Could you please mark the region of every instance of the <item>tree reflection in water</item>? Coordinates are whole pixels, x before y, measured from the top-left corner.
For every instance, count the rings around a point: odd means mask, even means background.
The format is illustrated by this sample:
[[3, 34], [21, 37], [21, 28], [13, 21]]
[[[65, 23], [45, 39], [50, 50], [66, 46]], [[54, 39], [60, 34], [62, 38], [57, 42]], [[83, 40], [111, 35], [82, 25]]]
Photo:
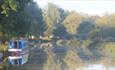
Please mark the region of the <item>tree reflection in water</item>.
[[[25, 64], [21, 66], [15, 67], [11, 66], [10, 65], [8, 69], [13, 70], [93, 70], [91, 69], [100, 70], [104, 70], [104, 68], [108, 69], [109, 70], [113, 70], [115, 69], [113, 65], [113, 67], [110, 67], [114, 64], [111, 65], [109, 65], [115, 61], [114, 59], [113, 61], [114, 57], [113, 59], [112, 57], [110, 61], [110, 57], [103, 57], [99, 59], [95, 60], [96, 56], [94, 57], [92, 57], [93, 53], [91, 52], [89, 51], [91, 50], [80, 48], [77, 46], [64, 46], [66, 45], [59, 46], [54, 43], [50, 42], [47, 43], [44, 43], [35, 45], [34, 49], [30, 49], [29, 57], [29, 61]], [[30, 46], [30, 47], [34, 48], [31, 46]], [[86, 53], [89, 52], [91, 53]], [[86, 59], [89, 58], [88, 60]], [[84, 57], [81, 57], [82, 56]]]

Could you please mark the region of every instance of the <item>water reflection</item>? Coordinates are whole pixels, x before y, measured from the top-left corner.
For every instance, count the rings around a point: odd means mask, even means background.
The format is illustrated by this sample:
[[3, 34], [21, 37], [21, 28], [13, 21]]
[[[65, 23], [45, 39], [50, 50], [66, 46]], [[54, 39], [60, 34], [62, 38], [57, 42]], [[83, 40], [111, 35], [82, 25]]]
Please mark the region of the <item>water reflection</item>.
[[21, 65], [25, 64], [28, 60], [29, 52], [26, 50], [22, 51], [24, 52], [20, 51], [17, 51], [9, 52], [9, 55], [8, 60], [9, 64], [13, 65], [17, 65], [15, 66], [20, 65]]
[[76, 70], [115, 70], [115, 67], [112, 67], [108, 66], [110, 67], [105, 66], [102, 64], [89, 64], [89, 65], [76, 68]]
[[29, 54], [28, 62], [21, 66], [15, 67], [8, 67], [11, 68], [13, 70], [41, 70], [115, 70], [114, 65], [115, 64], [114, 61], [115, 61], [114, 58], [109, 57], [105, 57], [103, 56], [98, 58], [98, 56], [94, 55], [94, 52], [90, 51], [91, 50], [85, 48], [81, 48], [77, 46], [74, 46], [56, 45], [57, 44], [53, 42], [49, 42], [47, 43], [37, 43], [35, 44], [34, 42], [33, 46], [29, 46], [30, 49]]
[[3, 57], [3, 53], [1, 51], [0, 53], [0, 64], [2, 64]]

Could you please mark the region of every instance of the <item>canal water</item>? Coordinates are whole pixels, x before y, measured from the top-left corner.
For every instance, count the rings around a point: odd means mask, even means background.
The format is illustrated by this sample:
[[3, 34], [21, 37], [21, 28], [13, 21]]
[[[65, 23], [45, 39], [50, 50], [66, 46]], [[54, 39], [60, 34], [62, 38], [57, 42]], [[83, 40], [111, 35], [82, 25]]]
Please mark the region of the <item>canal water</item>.
[[48, 42], [46, 43], [38, 43], [30, 44], [29, 47], [29, 51], [28, 55], [29, 54], [27, 63], [26, 63], [23, 65], [18, 66], [8, 65], [6, 66], [5, 70], [115, 70], [115, 62], [114, 64], [115, 60], [114, 57], [109, 57], [109, 56], [107, 57], [103, 56], [100, 52], [93, 50], [96, 52], [91, 52], [93, 51], [87, 48], [82, 48], [78, 46], [74, 46], [60, 45], [55, 44], [57, 43], [52, 42]]

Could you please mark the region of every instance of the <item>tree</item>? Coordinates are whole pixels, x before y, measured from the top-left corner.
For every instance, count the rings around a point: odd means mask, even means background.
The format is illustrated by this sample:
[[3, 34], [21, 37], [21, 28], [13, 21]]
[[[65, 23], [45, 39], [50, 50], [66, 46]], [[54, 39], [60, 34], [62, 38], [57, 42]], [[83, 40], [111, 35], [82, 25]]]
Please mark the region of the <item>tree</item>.
[[57, 29], [54, 29], [53, 32], [54, 36], [59, 36], [61, 38], [67, 38], [68, 34], [65, 27], [62, 25], [59, 26], [55, 28]]
[[29, 5], [29, 2], [30, 4], [32, 0], [1, 0], [0, 3], [0, 13], [1, 11], [0, 16], [0, 28], [1, 26], [0, 30], [1, 34], [0, 38], [3, 40], [6, 40], [12, 37], [17, 36], [23, 35], [27, 34], [27, 33], [29, 30], [30, 26], [29, 21], [30, 23], [30, 18], [28, 16], [25, 11], [25, 7]]
[[[2, 38], [10, 38], [14, 36], [16, 37], [17, 35], [17, 37], [21, 35], [26, 35], [30, 30], [30, 25], [31, 27], [30, 23], [30, 19], [26, 13], [25, 11], [21, 11], [19, 12], [10, 14], [8, 17], [5, 17], [2, 23], [2, 24], [1, 28], [2, 27], [1, 31], [4, 37]], [[27, 30], [27, 28], [28, 28], [28, 29]]]
[[31, 19], [31, 34], [36, 35], [36, 36], [43, 35], [43, 34], [46, 29], [46, 25], [43, 17], [43, 13], [41, 8], [34, 2], [32, 3], [28, 6], [26, 8], [26, 12], [29, 16]]
[[115, 31], [115, 22], [114, 24], [115, 15], [113, 14], [110, 15], [106, 14], [105, 15], [95, 20], [96, 25], [100, 30], [100, 32], [98, 36], [102, 36], [100, 37], [104, 39], [112, 37], [114, 38], [115, 34], [114, 29]]
[[96, 25], [99, 27], [105, 27], [111, 25], [109, 23], [110, 21], [108, 16], [104, 15], [105, 16], [99, 17], [99, 18], [95, 20]]
[[74, 35], [77, 33], [76, 30], [82, 20], [83, 17], [79, 15], [79, 14], [74, 11], [73, 11], [69, 13], [68, 13], [67, 17], [64, 19], [63, 24], [69, 34]]
[[23, 10], [25, 6], [29, 3], [33, 1], [34, 0], [1, 0], [0, 3], [0, 10], [1, 8], [0, 12], [3, 14], [7, 15], [7, 17], [10, 12], [11, 11], [15, 11], [16, 12], [20, 10]]
[[65, 14], [64, 10], [55, 5], [51, 3], [48, 3], [47, 9], [46, 7], [44, 10], [44, 19], [47, 25], [47, 31], [44, 33], [47, 35], [51, 35], [53, 33], [53, 29], [55, 29], [55, 27], [59, 25], [63, 20], [65, 18]]
[[77, 29], [78, 34], [77, 34], [80, 38], [81, 39], [87, 39], [89, 37], [89, 33], [95, 28], [94, 22], [90, 21], [82, 21]]

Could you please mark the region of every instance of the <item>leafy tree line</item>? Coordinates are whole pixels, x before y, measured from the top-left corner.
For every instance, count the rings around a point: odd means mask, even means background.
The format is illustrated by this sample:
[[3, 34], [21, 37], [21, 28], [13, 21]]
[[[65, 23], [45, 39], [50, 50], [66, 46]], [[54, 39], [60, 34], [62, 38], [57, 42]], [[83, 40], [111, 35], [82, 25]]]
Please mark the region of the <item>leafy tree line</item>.
[[[103, 55], [107, 54], [114, 56], [113, 54], [115, 54], [115, 49], [114, 45], [115, 41], [115, 13], [111, 14], [109, 14], [105, 13], [105, 15], [99, 16], [97, 15], [93, 16], [86, 14], [82, 13], [78, 13], [75, 11], [66, 11], [57, 6], [53, 4], [49, 3], [46, 8], [43, 9], [44, 18], [46, 26], [46, 31], [44, 33], [51, 35], [57, 36], [61, 38], [59, 39], [63, 39], [59, 41], [63, 41], [61, 43], [65, 42], [64, 45], [69, 45], [70, 49], [73, 46], [81, 47], [87, 49], [91, 52], [92, 52], [93, 56], [96, 57], [101, 58], [102, 55], [99, 53], [103, 53]], [[61, 9], [62, 11], [59, 10]], [[85, 53], [80, 53], [83, 54]], [[70, 54], [69, 56], [71, 57]], [[64, 16], [61, 16], [62, 15]]]
[[37, 36], [46, 35], [44, 36], [51, 35], [58, 36], [61, 38], [69, 39], [70, 38], [75, 37], [82, 40], [89, 38], [94, 40], [98, 37], [105, 39], [106, 38], [111, 39], [111, 38], [113, 39], [115, 35], [114, 29], [115, 25], [114, 22], [115, 18], [115, 14], [110, 14], [112, 15], [106, 14], [103, 16], [90, 16], [86, 14], [80, 13], [78, 13], [74, 11], [66, 11], [61, 8], [58, 6], [51, 3], [47, 3], [49, 4], [44, 8], [41, 9], [36, 3], [31, 0], [1, 0], [0, 3], [0, 38], [3, 39], [1, 38], [6, 39], [4, 38], [8, 39], [12, 37], [16, 37], [21, 35], [26, 36], [33, 35]]
[[50, 3], [46, 6], [47, 7], [43, 9], [44, 18], [46, 25], [46, 30], [47, 34], [52, 34], [56, 36], [59, 36], [63, 38], [70, 38], [75, 37], [83, 40], [89, 38], [94, 40], [99, 38], [105, 39], [109, 38], [110, 40], [111, 38], [114, 39], [115, 35], [114, 28], [115, 28], [114, 24], [115, 26], [114, 19], [115, 21], [115, 16], [114, 12], [113, 14], [106, 14], [102, 16], [97, 16], [99, 15], [92, 16], [82, 13], [78, 13], [75, 11], [66, 11], [55, 5], [51, 3]]
[[40, 34], [38, 35], [43, 35], [43, 32], [45, 28], [42, 26], [45, 26], [45, 22], [44, 22], [43, 18], [42, 14], [43, 15], [42, 9], [40, 8], [39, 7], [36, 3], [31, 0], [1, 0], [0, 3], [0, 40], [7, 40], [13, 37], [26, 36], [35, 34], [34, 35]]

